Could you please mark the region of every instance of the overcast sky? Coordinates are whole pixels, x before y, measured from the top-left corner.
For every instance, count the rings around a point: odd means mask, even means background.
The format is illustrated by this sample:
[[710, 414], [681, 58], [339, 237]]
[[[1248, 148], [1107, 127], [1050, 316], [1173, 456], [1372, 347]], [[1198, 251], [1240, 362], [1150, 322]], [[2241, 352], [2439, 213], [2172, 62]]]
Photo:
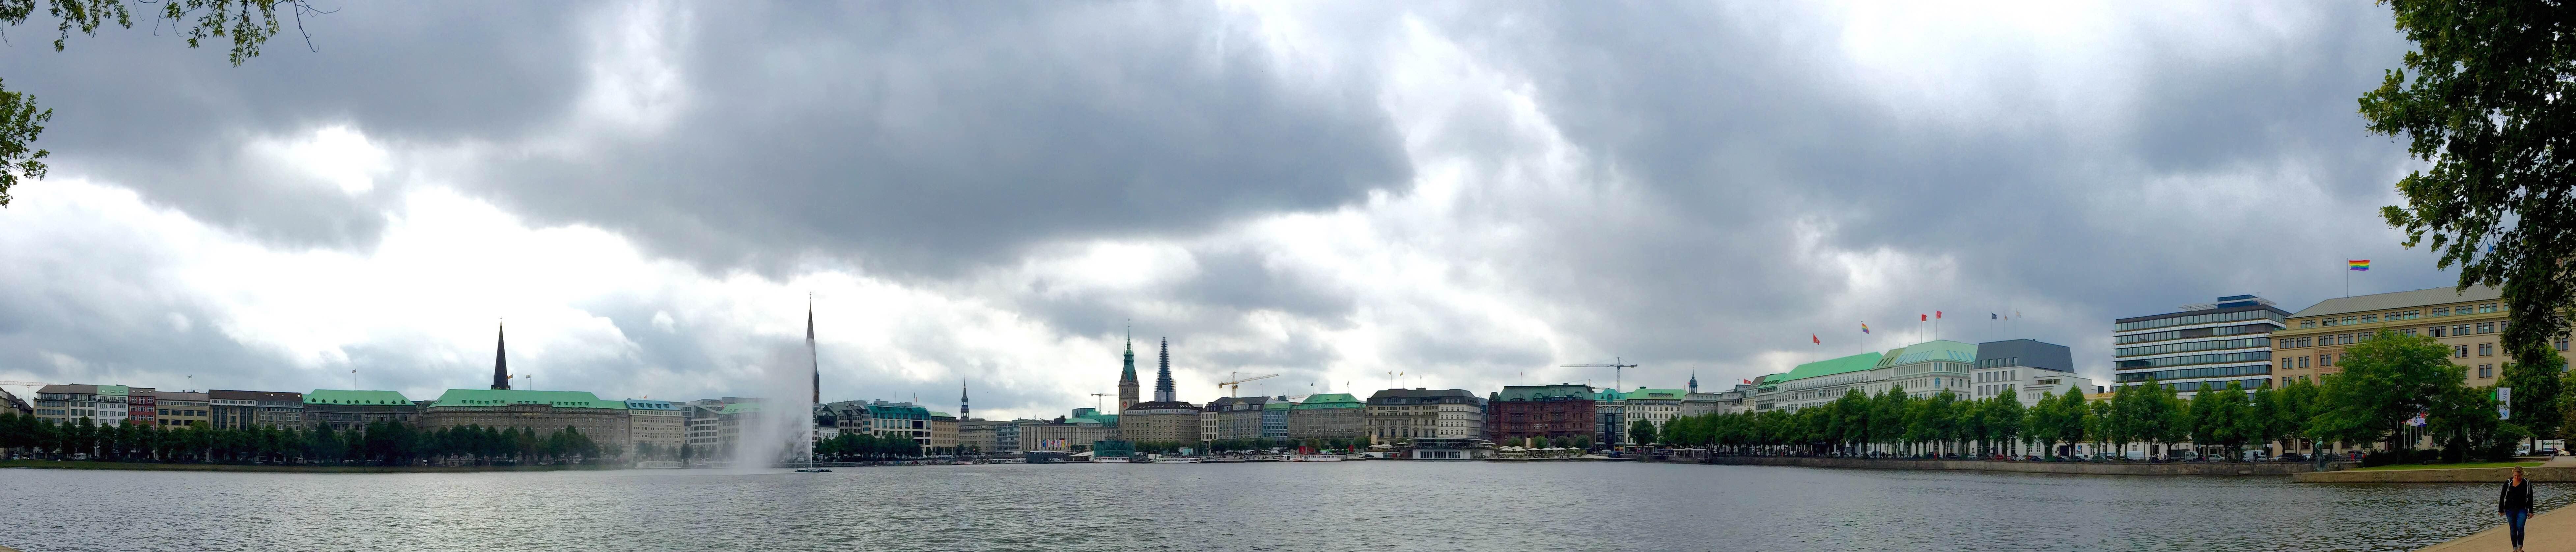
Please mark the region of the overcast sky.
[[1938, 337], [1972, 342], [2027, 337], [2070, 346], [2085, 375], [2108, 374], [2111, 320], [2256, 292], [2293, 311], [2345, 292], [2344, 259], [2375, 260], [2349, 283], [2355, 295], [2452, 284], [2376, 216], [2411, 163], [2393, 140], [2365, 133], [2354, 100], [2406, 51], [2385, 9], [2366, 2], [1952, 6], [1759, 2], [1684, 6], [1577, 3], [871, 4], [528, 3], [318, 4], [310, 51], [290, 30], [242, 68], [139, 24], [50, 50], [51, 25], [7, 28], [0, 78], [51, 108], [52, 176], [21, 185], [0, 215], [0, 380], [268, 390], [393, 389], [417, 399], [488, 384], [496, 320], [508, 320], [510, 365], [534, 387], [664, 399], [783, 394], [762, 373], [802, 375], [805, 297], [814, 297], [825, 399], [919, 399], [950, 412], [960, 385], [971, 386], [978, 417], [1054, 416], [1114, 392], [1124, 325], [1131, 322], [1149, 381], [1155, 339], [1170, 338], [1180, 399], [1205, 402], [1231, 372], [1283, 374], [1243, 386], [1246, 395], [1381, 389], [1401, 370], [1405, 387], [1466, 388], [1573, 381], [1610, 386], [1610, 371], [1555, 366], [1628, 360], [1625, 385], [1717, 387], [1805, 362], [1932, 339], [1917, 314], [1945, 311]]

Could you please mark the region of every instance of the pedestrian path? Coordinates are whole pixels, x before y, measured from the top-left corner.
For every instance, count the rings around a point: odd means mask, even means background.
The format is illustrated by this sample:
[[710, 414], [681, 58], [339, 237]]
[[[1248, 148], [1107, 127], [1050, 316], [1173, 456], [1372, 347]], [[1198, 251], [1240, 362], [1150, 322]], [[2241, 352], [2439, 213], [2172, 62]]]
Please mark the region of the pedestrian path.
[[[2576, 552], [2576, 508], [2564, 507], [2536, 515], [2526, 523], [2525, 552]], [[2507, 552], [2512, 549], [2503, 517], [2489, 512], [2489, 516], [2495, 525], [2489, 529], [2463, 538], [2422, 549], [2416, 552]]]

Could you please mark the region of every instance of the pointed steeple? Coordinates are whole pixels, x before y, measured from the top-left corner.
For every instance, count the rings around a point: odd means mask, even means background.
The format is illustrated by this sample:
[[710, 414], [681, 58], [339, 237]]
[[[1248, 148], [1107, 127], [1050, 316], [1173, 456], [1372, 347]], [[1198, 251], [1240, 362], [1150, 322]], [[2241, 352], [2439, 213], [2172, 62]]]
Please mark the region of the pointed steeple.
[[1696, 393], [1699, 385], [1696, 377], [1695, 370], [1691, 372], [1690, 378], [1688, 381], [1688, 393]]
[[1135, 403], [1140, 402], [1139, 383], [1135, 367], [1135, 355], [1132, 342], [1132, 328], [1130, 326], [1126, 340], [1125, 351], [1122, 355], [1122, 370], [1118, 384], [1119, 411], [1122, 412]]
[[504, 325], [496, 323], [496, 351], [494, 372], [491, 390], [511, 390], [510, 377], [506, 362], [506, 329]]
[[1158, 374], [1155, 392], [1155, 400], [1159, 402], [1175, 402], [1175, 386], [1170, 370], [1168, 337], [1161, 340], [1158, 364]]
[[818, 405], [822, 404], [819, 399], [819, 358], [817, 353], [813, 306], [809, 294], [809, 301], [808, 324], [806, 340], [809, 350], [809, 359], [812, 371], [811, 404]]
[[967, 387], [965, 383], [961, 381], [961, 392], [958, 419], [963, 420], [970, 418], [971, 410], [967, 393]]

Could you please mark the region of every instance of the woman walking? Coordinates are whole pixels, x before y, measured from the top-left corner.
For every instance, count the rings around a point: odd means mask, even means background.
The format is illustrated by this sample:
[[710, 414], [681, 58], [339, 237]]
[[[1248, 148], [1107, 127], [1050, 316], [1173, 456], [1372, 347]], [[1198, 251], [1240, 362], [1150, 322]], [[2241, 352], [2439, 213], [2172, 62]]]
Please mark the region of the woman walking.
[[2513, 468], [2510, 478], [2503, 486], [2499, 501], [2499, 512], [2508, 518], [2509, 534], [2514, 552], [2523, 552], [2523, 545], [2526, 523], [2531, 514], [2533, 506], [2531, 486], [2524, 476], [2523, 468], [2518, 466]]

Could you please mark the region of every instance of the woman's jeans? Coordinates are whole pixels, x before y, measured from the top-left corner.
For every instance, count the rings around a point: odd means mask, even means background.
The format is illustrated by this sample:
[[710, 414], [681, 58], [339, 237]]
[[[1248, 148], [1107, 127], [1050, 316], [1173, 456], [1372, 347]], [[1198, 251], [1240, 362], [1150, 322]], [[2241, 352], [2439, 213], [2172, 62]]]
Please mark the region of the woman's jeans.
[[2513, 547], [2517, 549], [2521, 548], [2524, 540], [2526, 522], [2530, 515], [2528, 510], [2507, 513], [2510, 538]]

